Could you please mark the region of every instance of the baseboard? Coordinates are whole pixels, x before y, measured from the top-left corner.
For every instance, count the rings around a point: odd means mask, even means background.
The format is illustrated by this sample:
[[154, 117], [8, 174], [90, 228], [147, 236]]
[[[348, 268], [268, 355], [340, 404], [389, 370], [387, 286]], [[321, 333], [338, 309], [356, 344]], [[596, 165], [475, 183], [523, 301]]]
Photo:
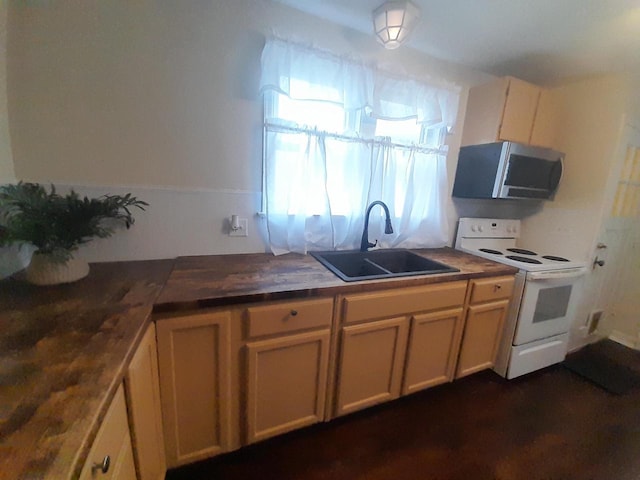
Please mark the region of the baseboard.
[[591, 333], [588, 333], [588, 326], [582, 326], [575, 330], [570, 331], [570, 340], [567, 352], [568, 354], [574, 353], [591, 344], [607, 338], [607, 334], [601, 331], [597, 330]]
[[636, 343], [636, 339], [634, 336], [615, 330], [610, 333], [609, 338], [611, 340], [633, 349], [638, 349]]

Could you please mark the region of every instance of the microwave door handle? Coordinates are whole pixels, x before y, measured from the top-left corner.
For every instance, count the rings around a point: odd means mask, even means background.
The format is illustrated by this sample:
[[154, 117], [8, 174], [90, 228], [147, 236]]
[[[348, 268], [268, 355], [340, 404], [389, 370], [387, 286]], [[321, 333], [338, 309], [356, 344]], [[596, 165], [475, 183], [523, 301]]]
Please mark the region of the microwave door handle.
[[534, 280], [544, 280], [561, 279], [576, 278], [584, 275], [587, 270], [583, 268], [579, 268], [574, 270], [563, 272], [546, 271], [540, 272], [531, 272], [528, 276], [529, 279]]
[[549, 183], [548, 187], [550, 192], [554, 192], [557, 188], [561, 180], [563, 172], [563, 167], [562, 158], [559, 158], [558, 160], [552, 168], [549, 179]]

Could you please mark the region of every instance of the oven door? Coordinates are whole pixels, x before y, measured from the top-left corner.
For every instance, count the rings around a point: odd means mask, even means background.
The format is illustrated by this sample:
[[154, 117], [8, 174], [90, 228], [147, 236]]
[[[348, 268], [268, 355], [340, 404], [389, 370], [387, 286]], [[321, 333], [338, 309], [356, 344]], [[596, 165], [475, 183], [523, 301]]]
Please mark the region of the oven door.
[[584, 268], [527, 273], [525, 286], [518, 316], [517, 327], [513, 344], [518, 345], [564, 333], [569, 331], [576, 296], [577, 284], [585, 272]]

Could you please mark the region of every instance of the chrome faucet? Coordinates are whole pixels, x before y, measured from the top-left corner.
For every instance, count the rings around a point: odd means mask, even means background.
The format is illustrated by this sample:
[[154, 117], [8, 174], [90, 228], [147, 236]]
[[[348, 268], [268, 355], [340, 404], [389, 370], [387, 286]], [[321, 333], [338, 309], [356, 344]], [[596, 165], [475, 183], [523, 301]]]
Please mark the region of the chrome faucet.
[[377, 245], [377, 239], [374, 243], [370, 243], [368, 239], [368, 234], [369, 218], [371, 210], [375, 205], [380, 205], [384, 210], [386, 218], [385, 221], [385, 234], [389, 234], [393, 233], [389, 210], [387, 206], [384, 202], [380, 201], [373, 201], [368, 207], [365, 214], [365, 221], [364, 228], [361, 241], [360, 251], [365, 253], [368, 249]]

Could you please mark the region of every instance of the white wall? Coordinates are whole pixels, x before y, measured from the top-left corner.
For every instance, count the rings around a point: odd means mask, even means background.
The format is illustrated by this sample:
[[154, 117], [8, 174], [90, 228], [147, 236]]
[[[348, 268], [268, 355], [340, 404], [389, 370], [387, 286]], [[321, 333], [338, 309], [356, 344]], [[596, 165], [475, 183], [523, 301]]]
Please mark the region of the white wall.
[[[558, 148], [565, 153], [564, 172], [561, 184], [554, 201], [545, 203], [544, 208], [523, 218], [522, 243], [536, 250], [550, 252], [586, 262], [590, 265], [595, 255], [595, 247], [606, 202], [608, 181], [616, 159], [616, 152], [625, 114], [632, 110], [632, 84], [623, 76], [610, 75], [569, 82], [552, 90], [558, 107]], [[591, 311], [595, 310], [598, 291], [597, 271], [589, 270], [580, 286], [578, 306], [573, 322], [569, 348], [576, 349], [592, 339], [586, 337], [585, 323]]]
[[[357, 33], [267, 0], [235, 0], [208, 2], [142, 2], [87, 0], [80, 2], [13, 2], [10, 7], [8, 57], [9, 79], [8, 96], [16, 175], [19, 179], [74, 186], [89, 194], [130, 191], [152, 204], [148, 213], [141, 214], [132, 230], [101, 242], [82, 252], [91, 261], [170, 257], [179, 255], [265, 251], [263, 221], [254, 215], [260, 208], [262, 136], [262, 102], [257, 90], [260, 72], [260, 56], [266, 35], [272, 32], [340, 53], [355, 55], [396, 71], [419, 77], [439, 77], [466, 86], [487, 79], [487, 75], [430, 58], [408, 48], [386, 52], [371, 35]], [[233, 212], [250, 219], [250, 237], [230, 239], [225, 232], [225, 221]], [[463, 119], [460, 114], [456, 133], [451, 139], [450, 165], [455, 165]], [[451, 221], [458, 219], [451, 203], [448, 208]], [[463, 91], [462, 112], [467, 93]]]
[[7, 102], [7, 60], [6, 56], [7, 32], [7, 12], [8, 14], [7, 2], [0, 2], [0, 184], [11, 182], [15, 181], [15, 177], [9, 132], [9, 126]]
[[[7, 51], [6, 47], [7, 43], [7, 17], [8, 13], [7, 2], [0, 1], [0, 185], [15, 182], [15, 177], [9, 130], [9, 123], [7, 103]], [[28, 263], [30, 254], [30, 249], [20, 249], [13, 247], [11, 248], [0, 248], [0, 279], [13, 272], [21, 269]]]
[[607, 183], [615, 155], [622, 122], [629, 103], [629, 88], [625, 78], [618, 76], [604, 76], [575, 81], [554, 89], [553, 93], [558, 106], [558, 148], [565, 153], [564, 170], [561, 185], [553, 202], [548, 202], [542, 211], [526, 219], [523, 226], [528, 241], [536, 248], [545, 249], [549, 248], [562, 249], [559, 253], [579, 258], [589, 258], [597, 234], [605, 198]]
[[[371, 35], [363, 35], [267, 0], [239, 0], [192, 2], [144, 2], [85, 0], [78, 2], [9, 2], [0, 2], [0, 181], [19, 179], [72, 187], [87, 195], [131, 192], [152, 204], [147, 212], [139, 214], [132, 230], [119, 232], [112, 238], [91, 243], [81, 251], [89, 261], [102, 261], [174, 257], [180, 255], [265, 251], [264, 221], [255, 215], [260, 206], [262, 105], [257, 89], [260, 72], [260, 55], [266, 34], [275, 33], [339, 53], [354, 55], [404, 74], [445, 79], [464, 86], [457, 128], [449, 140], [450, 187], [457, 159], [467, 87], [491, 79], [488, 75], [431, 58], [408, 48], [386, 52]], [[605, 180], [617, 119], [624, 109], [624, 88], [619, 78], [605, 77], [564, 84], [555, 90], [560, 103], [562, 149], [567, 153], [566, 173], [555, 201], [541, 204], [506, 201], [450, 200], [446, 206], [453, 239], [458, 216], [485, 216], [523, 219], [524, 244], [577, 258], [590, 259], [604, 193]], [[227, 219], [233, 212], [249, 219], [249, 238], [230, 238], [226, 233]], [[21, 263], [5, 252], [0, 257], [0, 276]], [[578, 328], [591, 307], [585, 294], [573, 327]]]

